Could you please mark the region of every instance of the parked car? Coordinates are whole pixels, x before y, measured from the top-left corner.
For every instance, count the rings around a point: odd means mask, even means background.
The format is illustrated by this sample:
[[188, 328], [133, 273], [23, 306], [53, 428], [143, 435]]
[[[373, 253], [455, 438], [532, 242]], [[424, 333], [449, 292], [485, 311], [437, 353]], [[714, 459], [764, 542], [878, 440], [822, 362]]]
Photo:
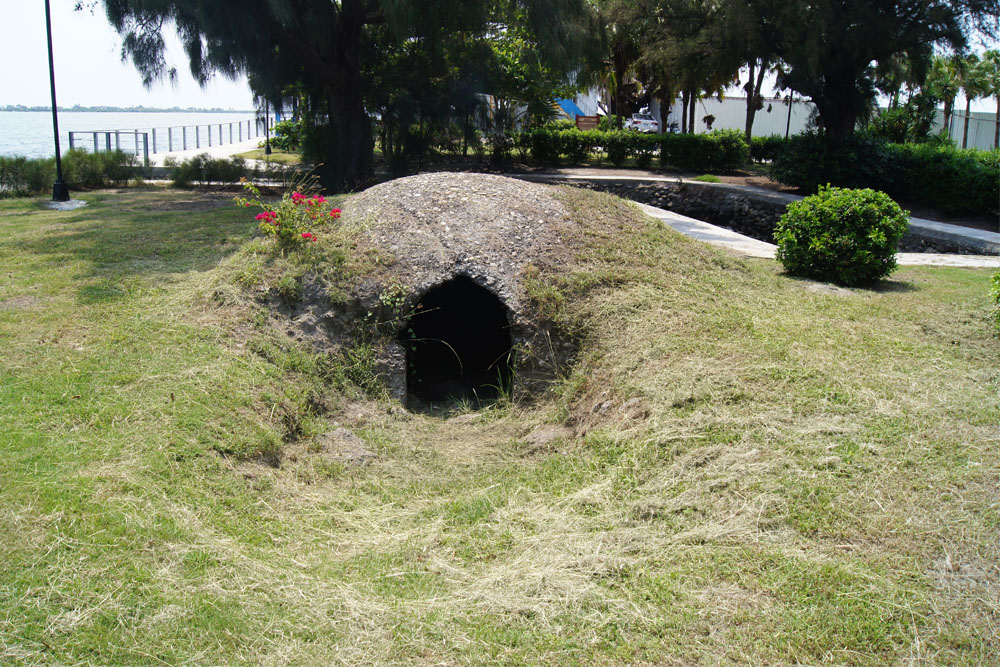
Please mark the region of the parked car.
[[658, 123], [651, 114], [645, 113], [638, 113], [633, 115], [624, 122], [624, 129], [633, 130], [644, 133], [657, 133], [659, 130]]

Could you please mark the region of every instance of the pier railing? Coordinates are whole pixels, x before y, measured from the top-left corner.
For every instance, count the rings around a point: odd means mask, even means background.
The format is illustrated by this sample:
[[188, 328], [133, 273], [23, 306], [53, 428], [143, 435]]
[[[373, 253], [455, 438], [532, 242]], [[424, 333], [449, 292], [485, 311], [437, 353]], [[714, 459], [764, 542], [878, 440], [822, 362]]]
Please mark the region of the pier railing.
[[69, 132], [69, 148], [96, 152], [107, 151], [121, 151], [131, 153], [143, 158], [144, 166], [149, 166], [149, 155], [161, 152], [168, 153], [243, 142], [266, 134], [265, 121], [269, 127], [273, 126], [272, 119], [257, 118], [216, 124], [186, 125], [161, 128], [75, 131]]

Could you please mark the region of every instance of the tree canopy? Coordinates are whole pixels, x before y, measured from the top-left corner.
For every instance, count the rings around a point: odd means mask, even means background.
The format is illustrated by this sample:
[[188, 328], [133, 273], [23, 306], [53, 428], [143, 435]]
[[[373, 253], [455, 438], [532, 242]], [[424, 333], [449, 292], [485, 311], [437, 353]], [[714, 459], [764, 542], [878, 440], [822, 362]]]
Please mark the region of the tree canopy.
[[[439, 89], [448, 46], [455, 46], [454, 36], [462, 36], [468, 53], [472, 43], [486, 41], [516, 26], [528, 36], [533, 54], [547, 66], [564, 69], [574, 63], [586, 34], [581, 18], [585, 13], [584, 0], [211, 0], [104, 0], [107, 18], [123, 38], [123, 55], [132, 61], [148, 83], [171, 73], [165, 58], [163, 32], [173, 26], [183, 43], [193, 76], [203, 81], [216, 72], [231, 77], [243, 72], [251, 75], [256, 94], [270, 99], [281, 98], [290, 85], [298, 84], [311, 103], [327, 170], [327, 181], [331, 186], [360, 185], [371, 176], [373, 162], [372, 130], [367, 105], [384, 106], [386, 99], [377, 86], [385, 79], [386, 59], [398, 63], [412, 91]], [[475, 68], [463, 66], [452, 72], [451, 79], [475, 76]]]

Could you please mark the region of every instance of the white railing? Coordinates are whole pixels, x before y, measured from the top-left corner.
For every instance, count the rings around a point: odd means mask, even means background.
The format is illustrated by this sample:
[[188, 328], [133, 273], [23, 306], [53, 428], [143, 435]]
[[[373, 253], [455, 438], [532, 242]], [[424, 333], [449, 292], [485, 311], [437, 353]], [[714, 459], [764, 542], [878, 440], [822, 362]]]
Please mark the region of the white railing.
[[273, 118], [268, 117], [214, 124], [173, 126], [164, 128], [73, 131], [69, 132], [69, 148], [87, 150], [95, 152], [116, 150], [131, 153], [142, 157], [145, 165], [149, 166], [149, 155], [161, 152], [168, 153], [243, 142], [264, 135], [273, 125]]

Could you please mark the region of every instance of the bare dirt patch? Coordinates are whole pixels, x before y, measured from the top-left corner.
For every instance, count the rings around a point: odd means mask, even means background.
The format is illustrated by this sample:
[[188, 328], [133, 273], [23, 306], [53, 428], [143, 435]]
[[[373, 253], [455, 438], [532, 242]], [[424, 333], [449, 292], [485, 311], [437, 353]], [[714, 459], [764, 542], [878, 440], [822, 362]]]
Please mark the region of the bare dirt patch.
[[0, 310], [25, 310], [33, 308], [37, 306], [41, 303], [41, 300], [33, 296], [20, 296], [0, 301]]

